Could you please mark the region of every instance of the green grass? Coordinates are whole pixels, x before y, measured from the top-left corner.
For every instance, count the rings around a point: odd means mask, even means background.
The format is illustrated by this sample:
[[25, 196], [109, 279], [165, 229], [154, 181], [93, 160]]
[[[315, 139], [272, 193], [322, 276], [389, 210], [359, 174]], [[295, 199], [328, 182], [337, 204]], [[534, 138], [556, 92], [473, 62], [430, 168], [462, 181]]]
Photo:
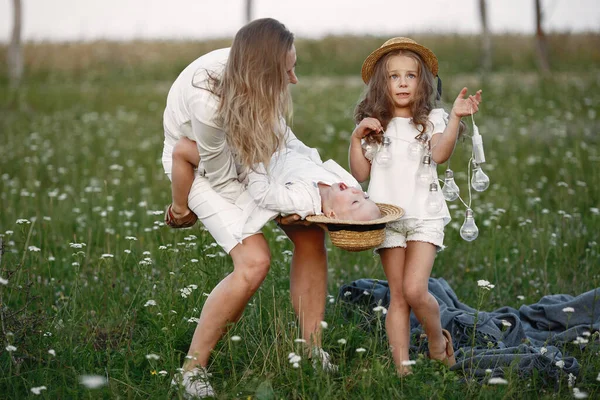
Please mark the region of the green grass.
[[[168, 67], [163, 60], [120, 64], [122, 53], [110, 53], [102, 65], [90, 60], [89, 73], [71, 66], [46, 68], [42, 58], [28, 66], [29, 73], [19, 95], [12, 95], [2, 80], [0, 168], [0, 230], [5, 249], [0, 262], [0, 277], [10, 282], [0, 286], [0, 343], [0, 391], [2, 399], [35, 397], [29, 389], [46, 385], [42, 398], [177, 398], [169, 385], [172, 373], [182, 364], [205, 296], [233, 267], [201, 226], [179, 232], [162, 226], [162, 212], [170, 200], [169, 184], [159, 163], [162, 146], [162, 113], [169, 84], [185, 64], [184, 56]], [[546, 294], [566, 293], [575, 295], [600, 286], [599, 251], [600, 214], [599, 137], [600, 86], [597, 51], [579, 52], [576, 45], [560, 50], [581, 58], [554, 56], [555, 75], [543, 80], [535, 74], [533, 61], [514, 64], [504, 61], [483, 81], [475, 66], [475, 38], [429, 38], [448, 72], [443, 75], [447, 105], [463, 86], [483, 89], [484, 103], [475, 118], [484, 139], [488, 161], [483, 167], [493, 183], [486, 192], [473, 194], [472, 204], [481, 236], [469, 244], [458, 235], [465, 208], [451, 205], [452, 223], [446, 228], [446, 248], [436, 260], [432, 276], [446, 278], [463, 303], [479, 306], [478, 278], [497, 284], [481, 305], [482, 310], [533, 303]], [[289, 264], [291, 244], [273, 224], [264, 229], [272, 249], [272, 270], [242, 317], [216, 349], [210, 365], [214, 385], [221, 398], [514, 398], [572, 397], [565, 378], [558, 386], [545, 384], [539, 377], [519, 377], [515, 371], [506, 371], [507, 386], [492, 386], [464, 379], [418, 357], [415, 376], [399, 381], [380, 327], [370, 331], [363, 330], [359, 313], [349, 313], [335, 298], [340, 285], [364, 277], [385, 279], [379, 260], [369, 252], [347, 253], [329, 246], [329, 292], [334, 299], [327, 303], [325, 345], [340, 366], [340, 374], [330, 376], [314, 370], [305, 358], [295, 370], [287, 361], [288, 352], [301, 351], [294, 341], [299, 335], [289, 298]], [[354, 50], [344, 38], [299, 43], [299, 58], [307, 52], [305, 64], [299, 66], [300, 84], [294, 87], [294, 132], [309, 145], [319, 148], [323, 158], [332, 158], [347, 167], [348, 138], [353, 127], [352, 112], [362, 89], [358, 75], [361, 59], [382, 41], [378, 38], [361, 38], [362, 50]], [[591, 397], [600, 396], [598, 335], [583, 350], [568, 344], [565, 349], [579, 360], [582, 369], [575, 385]], [[451, 162], [463, 197], [467, 192], [466, 177], [469, 139], [459, 143]], [[80, 375], [107, 376], [109, 384], [93, 391], [79, 384]], [[523, 41], [513, 38], [513, 60], [532, 60]], [[321, 61], [328, 54], [349, 54], [338, 64]], [[499, 54], [511, 48], [509, 39], [502, 39]], [[185, 299], [180, 290], [197, 284]], [[5, 348], [10, 343], [18, 349], [10, 354]], [[238, 343], [228, 340], [233, 334], [242, 337]], [[359, 355], [355, 350], [361, 346], [368, 351]], [[181, 48], [162, 45], [182, 54]], [[148, 353], [161, 357], [147, 360]]]

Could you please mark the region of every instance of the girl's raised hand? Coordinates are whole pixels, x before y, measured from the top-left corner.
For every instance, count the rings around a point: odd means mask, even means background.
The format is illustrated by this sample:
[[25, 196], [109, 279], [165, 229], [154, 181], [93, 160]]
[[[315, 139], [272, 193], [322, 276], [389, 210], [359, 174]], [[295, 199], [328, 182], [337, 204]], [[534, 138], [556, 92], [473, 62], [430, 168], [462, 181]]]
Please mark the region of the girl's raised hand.
[[455, 101], [452, 109], [451, 113], [453, 113], [458, 117], [464, 117], [478, 112], [478, 107], [482, 100], [482, 96], [481, 95], [482, 91], [478, 90], [475, 95], [470, 95], [467, 97], [465, 97], [467, 93], [467, 89], [465, 86], [460, 92]]
[[352, 134], [353, 137], [360, 140], [372, 133], [377, 133], [383, 131], [382, 125], [381, 125], [380, 121], [374, 118], [368, 117], [363, 119], [355, 129]]

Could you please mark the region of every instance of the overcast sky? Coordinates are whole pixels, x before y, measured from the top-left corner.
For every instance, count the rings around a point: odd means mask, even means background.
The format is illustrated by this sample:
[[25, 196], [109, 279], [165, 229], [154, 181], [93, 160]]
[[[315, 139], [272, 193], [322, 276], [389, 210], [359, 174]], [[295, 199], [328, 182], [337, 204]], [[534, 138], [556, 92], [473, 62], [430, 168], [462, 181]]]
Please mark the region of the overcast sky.
[[[232, 37], [245, 20], [245, 0], [22, 0], [24, 9], [24, 40], [78, 41], [83, 40], [108, 39], [128, 40], [135, 39], [200, 39], [220, 37]], [[445, 32], [474, 33], [479, 31], [478, 0], [308, 0], [254, 0], [254, 18], [272, 17], [281, 21], [299, 37], [319, 37], [329, 34], [348, 34], [406, 35], [416, 32]], [[550, 31], [572, 32], [589, 31], [600, 32], [600, 0], [541, 0], [546, 13], [545, 28]], [[493, 32], [509, 32], [532, 33], [535, 27], [534, 0], [487, 0], [490, 27]], [[12, 0], [0, 0], [0, 42], [9, 41], [12, 22]]]

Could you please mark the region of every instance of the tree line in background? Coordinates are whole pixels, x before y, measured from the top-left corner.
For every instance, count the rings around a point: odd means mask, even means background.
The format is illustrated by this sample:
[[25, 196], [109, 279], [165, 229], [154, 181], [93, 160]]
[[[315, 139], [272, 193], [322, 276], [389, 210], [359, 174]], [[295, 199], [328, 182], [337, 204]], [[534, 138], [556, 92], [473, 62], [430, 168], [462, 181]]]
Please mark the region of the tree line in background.
[[[22, 0], [12, 0], [13, 6], [13, 24], [10, 42], [7, 51], [7, 57], [9, 81], [12, 88], [18, 88], [23, 78], [24, 64], [22, 50], [22, 28], [23, 24], [22, 9]], [[544, 14], [542, 9], [541, 0], [534, 0], [535, 14], [536, 59], [540, 72], [546, 75], [550, 73], [550, 66], [548, 58], [548, 49], [545, 32], [543, 28]], [[478, 5], [482, 29], [481, 34], [481, 70], [485, 73], [490, 71], [492, 67], [492, 41], [488, 23], [487, 0], [478, 0]], [[246, 22], [253, 20], [253, 14], [254, 0], [246, 0], [244, 5]]]

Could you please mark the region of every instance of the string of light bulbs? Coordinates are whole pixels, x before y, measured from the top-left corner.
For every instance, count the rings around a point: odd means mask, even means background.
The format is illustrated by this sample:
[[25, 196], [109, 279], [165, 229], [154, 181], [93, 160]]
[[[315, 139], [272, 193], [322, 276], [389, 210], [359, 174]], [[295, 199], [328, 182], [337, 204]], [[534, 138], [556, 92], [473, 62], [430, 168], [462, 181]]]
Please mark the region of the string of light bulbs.
[[[439, 189], [438, 180], [443, 183], [441, 190], [444, 200], [449, 201], [460, 200], [466, 208], [464, 221], [460, 229], [460, 237], [467, 241], [474, 241], [478, 236], [479, 230], [475, 222], [473, 211], [471, 207], [472, 197], [471, 188], [479, 192], [485, 191], [489, 186], [490, 182], [489, 177], [482, 171], [481, 164], [485, 162], [485, 155], [483, 147], [483, 141], [478, 128], [474, 120], [474, 115], [471, 109], [471, 116], [473, 129], [472, 144], [472, 153], [467, 165], [468, 195], [468, 205], [460, 196], [460, 189], [454, 180], [454, 173], [450, 168], [450, 159], [448, 162], [443, 181], [440, 179], [434, 180], [431, 163], [433, 150], [437, 143], [432, 146], [429, 136], [424, 131], [416, 136], [414, 141], [409, 142], [407, 153], [407, 157], [412, 160], [421, 159], [415, 178], [419, 185], [429, 185], [429, 190], [425, 202], [425, 210], [432, 215], [439, 213], [443, 206], [443, 201], [438, 193]], [[365, 141], [362, 146], [365, 151], [365, 155], [375, 153], [373, 158], [375, 162], [384, 167], [389, 164], [392, 156], [390, 151], [391, 139], [383, 133], [382, 143], [376, 147]], [[471, 166], [473, 170], [471, 175]]]

